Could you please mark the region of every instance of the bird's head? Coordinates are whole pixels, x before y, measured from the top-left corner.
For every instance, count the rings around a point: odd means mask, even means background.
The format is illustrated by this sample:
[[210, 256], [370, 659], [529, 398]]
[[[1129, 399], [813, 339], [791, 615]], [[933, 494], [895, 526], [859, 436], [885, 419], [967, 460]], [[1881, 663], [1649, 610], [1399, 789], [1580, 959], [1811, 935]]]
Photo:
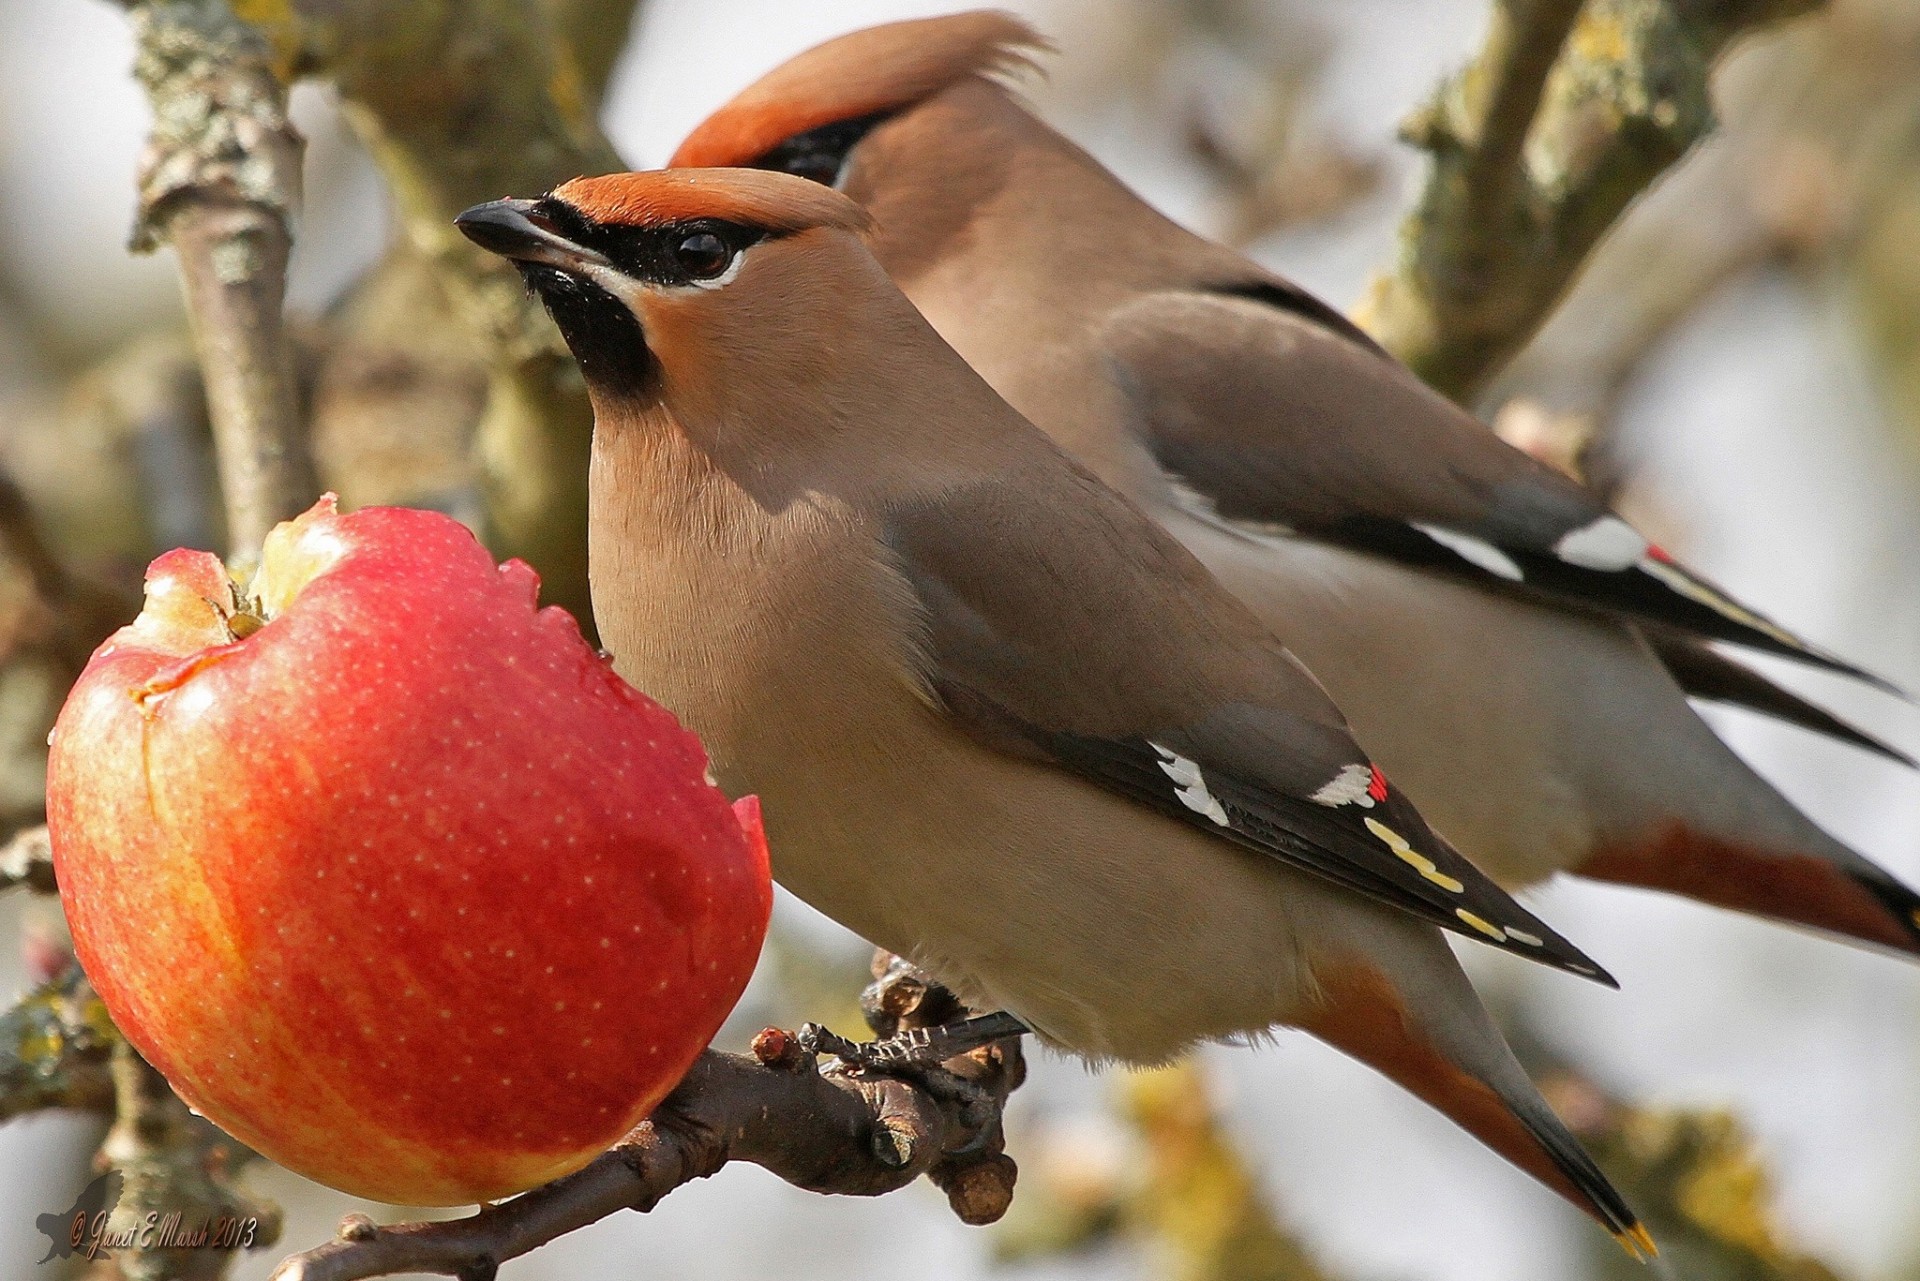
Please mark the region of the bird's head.
[[806, 309], [812, 296], [868, 260], [858, 241], [870, 223], [858, 205], [830, 189], [785, 175], [751, 170], [674, 170], [576, 178], [535, 199], [502, 199], [470, 208], [455, 218], [456, 226], [477, 245], [510, 259], [546, 306], [579, 361], [594, 396], [659, 396], [662, 378], [680, 374], [683, 386], [724, 352], [748, 355], [739, 338], [781, 324], [783, 316]]
[[[785, 174], [741, 169], [679, 169], [574, 179], [535, 199], [504, 199], [472, 207], [455, 223], [477, 245], [510, 259], [544, 302], [583, 369], [599, 424], [662, 422], [662, 414], [711, 455], [725, 438], [728, 458], [763, 471], [825, 460], [838, 448], [854, 448], [862, 404], [898, 405], [930, 398], [921, 376], [932, 361], [957, 377], [971, 377], [874, 261], [863, 241], [870, 219], [858, 204], [828, 187]], [[878, 438], [869, 430], [862, 451]]]
[[[868, 142], [957, 87], [979, 87], [1032, 66], [1035, 55], [1051, 47], [1032, 27], [1014, 15], [999, 10], [979, 10], [886, 24], [847, 34], [806, 51], [763, 76], [706, 119], [683, 141], [669, 163], [673, 166], [735, 166], [785, 172], [846, 190], [868, 203], [870, 184], [855, 181], [856, 171], [875, 149]], [[923, 151], [919, 148], [903, 148], [904, 155]]]

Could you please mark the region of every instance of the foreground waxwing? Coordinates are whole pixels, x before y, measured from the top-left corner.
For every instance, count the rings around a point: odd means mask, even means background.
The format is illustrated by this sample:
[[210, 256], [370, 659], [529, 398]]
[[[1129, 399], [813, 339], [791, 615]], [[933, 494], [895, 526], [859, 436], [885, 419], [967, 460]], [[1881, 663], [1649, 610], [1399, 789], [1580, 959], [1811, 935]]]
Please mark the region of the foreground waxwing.
[[1727, 640], [1859, 676], [1678, 565], [1572, 481], [1514, 449], [1422, 384], [1336, 311], [1237, 253], [1198, 238], [1159, 215], [1086, 154], [1035, 118], [999, 80], [1043, 43], [1006, 13], [976, 12], [865, 29], [799, 55], [741, 93], [688, 136], [672, 163], [779, 169], [840, 187], [874, 215], [873, 253], [938, 330], [1014, 407], [1169, 530], [1292, 649], [1330, 692], [1393, 779], [1467, 856], [1510, 889], [1562, 872], [1659, 889], [1912, 953], [1920, 952], [1920, 897], [1820, 830], [1722, 744], [1688, 704], [1687, 694], [1736, 702], [1902, 760], [1906, 759], [1702, 643]]
[[1195, 1042], [1297, 1025], [1378, 1068], [1594, 1216], [1633, 1249], [1651, 1245], [1633, 1215], [1541, 1100], [1489, 1020], [1436, 926], [1603, 981], [1597, 968], [1438, 839], [1353, 741], [1333, 704], [1257, 619], [1176, 542], [1009, 408], [926, 323], [863, 248], [860, 207], [823, 186], [764, 171], [683, 171], [573, 180], [544, 198], [484, 204], [458, 220], [471, 239], [516, 261], [580, 359], [595, 408], [589, 544], [596, 616], [619, 672], [678, 712], [704, 738], [723, 786], [761, 795], [777, 878], [803, 898], [875, 943], [915, 960], [980, 1009], [1009, 1012], [1049, 1041], [1097, 1060], [1163, 1061]]

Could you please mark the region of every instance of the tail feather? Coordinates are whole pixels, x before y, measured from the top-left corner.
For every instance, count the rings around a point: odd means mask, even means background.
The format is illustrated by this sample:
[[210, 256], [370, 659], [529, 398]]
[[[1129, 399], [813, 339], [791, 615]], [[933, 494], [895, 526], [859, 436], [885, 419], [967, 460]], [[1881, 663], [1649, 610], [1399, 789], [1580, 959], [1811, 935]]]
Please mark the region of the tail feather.
[[1846, 721], [1830, 711], [1782, 687], [1755, 670], [1682, 633], [1646, 625], [1642, 630], [1656, 655], [1688, 696], [1740, 707], [1891, 759], [1915, 769], [1920, 767], [1912, 757]]
[[1315, 968], [1321, 999], [1298, 1026], [1370, 1066], [1443, 1113], [1496, 1152], [1594, 1218], [1637, 1259], [1658, 1253], [1641, 1221], [1576, 1140], [1526, 1081], [1489, 1022], [1484, 1029], [1517, 1080], [1496, 1083], [1462, 1065], [1427, 1031], [1391, 980], [1380, 970], [1362, 960]]
[[1762, 916], [1920, 957], [1920, 895], [1863, 858], [1848, 866], [1808, 853], [1775, 851], [1718, 837], [1674, 820], [1643, 840], [1609, 845], [1572, 870], [1581, 876], [1678, 894], [1720, 907]]

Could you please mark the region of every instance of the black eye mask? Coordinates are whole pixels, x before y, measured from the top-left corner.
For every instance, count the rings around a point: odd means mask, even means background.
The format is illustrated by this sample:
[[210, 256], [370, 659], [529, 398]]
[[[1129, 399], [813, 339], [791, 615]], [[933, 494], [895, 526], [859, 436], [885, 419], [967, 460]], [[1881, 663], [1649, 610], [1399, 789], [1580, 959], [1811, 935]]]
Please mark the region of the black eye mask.
[[739, 253], [768, 236], [766, 231], [719, 219], [701, 219], [645, 228], [591, 222], [569, 204], [550, 195], [539, 199], [529, 217], [574, 243], [602, 254], [624, 275], [650, 284], [672, 286], [695, 284], [722, 275]]

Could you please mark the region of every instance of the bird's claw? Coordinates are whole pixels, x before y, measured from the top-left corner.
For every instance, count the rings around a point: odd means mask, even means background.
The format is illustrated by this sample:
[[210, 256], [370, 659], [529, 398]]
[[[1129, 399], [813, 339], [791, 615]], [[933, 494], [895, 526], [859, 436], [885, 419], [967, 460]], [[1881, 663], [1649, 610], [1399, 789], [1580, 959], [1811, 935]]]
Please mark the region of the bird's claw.
[[831, 1056], [839, 1061], [843, 1070], [910, 1081], [938, 1099], [958, 1105], [962, 1121], [968, 1128], [984, 1130], [996, 1104], [991, 1091], [943, 1066], [947, 1060], [1030, 1030], [1014, 1016], [1001, 1012], [933, 1026], [907, 1029], [873, 1041], [856, 1042], [815, 1023], [804, 1024], [797, 1035], [801, 1048], [810, 1054]]
[[892, 1072], [914, 1067], [935, 1066], [949, 1059], [1030, 1030], [1014, 1015], [999, 1012], [932, 1026], [909, 1028], [872, 1041], [855, 1042], [813, 1022], [803, 1025], [798, 1034], [802, 1047], [810, 1053], [831, 1055], [847, 1066], [869, 1071]]

